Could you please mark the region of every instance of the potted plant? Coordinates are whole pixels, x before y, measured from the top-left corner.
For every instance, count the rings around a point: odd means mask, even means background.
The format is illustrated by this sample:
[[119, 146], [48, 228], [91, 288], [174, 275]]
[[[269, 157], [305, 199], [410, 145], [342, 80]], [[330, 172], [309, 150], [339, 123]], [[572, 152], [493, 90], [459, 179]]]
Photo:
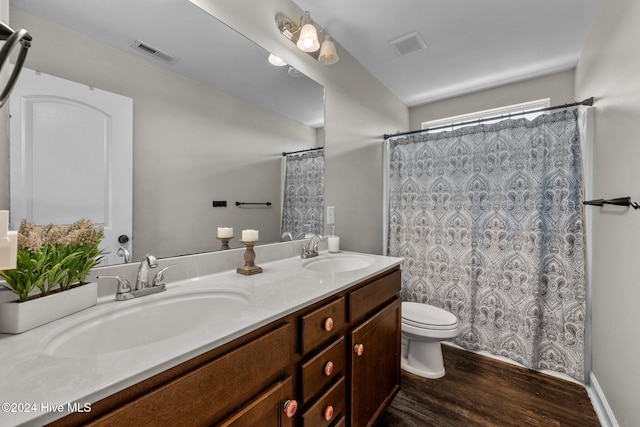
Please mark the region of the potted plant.
[[98, 247], [103, 235], [102, 228], [96, 228], [90, 220], [83, 219], [70, 225], [52, 225], [40, 226], [27, 221], [22, 221], [18, 235], [18, 248], [16, 269], [0, 271], [0, 277], [6, 282], [6, 286], [17, 295], [17, 301], [0, 304], [0, 332], [9, 333], [20, 333], [96, 304], [97, 300], [97, 286], [95, 282], [88, 283], [84, 281], [86, 275], [102, 258]]

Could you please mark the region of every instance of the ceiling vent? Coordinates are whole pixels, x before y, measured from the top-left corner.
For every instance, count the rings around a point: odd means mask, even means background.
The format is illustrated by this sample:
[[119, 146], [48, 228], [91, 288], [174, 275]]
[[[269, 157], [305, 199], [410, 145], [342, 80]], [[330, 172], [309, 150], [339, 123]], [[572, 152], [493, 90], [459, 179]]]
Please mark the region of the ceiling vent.
[[171, 64], [176, 62], [178, 60], [175, 57], [140, 40], [136, 40], [132, 46], [147, 54], [155, 57], [163, 61]]
[[414, 52], [426, 49], [426, 45], [420, 34], [417, 31], [394, 40], [390, 41], [390, 43], [400, 57]]

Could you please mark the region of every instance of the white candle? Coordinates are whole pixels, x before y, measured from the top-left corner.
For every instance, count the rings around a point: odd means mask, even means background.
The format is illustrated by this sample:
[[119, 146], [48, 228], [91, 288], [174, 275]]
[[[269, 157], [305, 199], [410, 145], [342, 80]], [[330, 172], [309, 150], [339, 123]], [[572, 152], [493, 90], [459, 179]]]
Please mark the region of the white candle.
[[259, 235], [259, 234], [258, 230], [255, 230], [247, 229], [242, 231], [242, 241], [245, 242], [253, 242], [258, 241]]
[[[3, 242], [8, 243], [8, 237], [7, 239], [8, 234], [9, 216], [9, 211], [7, 210], [0, 210], [0, 243], [4, 243]], [[6, 242], [5, 241], [6, 238]]]
[[217, 230], [217, 237], [220, 238], [232, 238], [233, 236], [233, 228], [229, 227], [218, 227]]

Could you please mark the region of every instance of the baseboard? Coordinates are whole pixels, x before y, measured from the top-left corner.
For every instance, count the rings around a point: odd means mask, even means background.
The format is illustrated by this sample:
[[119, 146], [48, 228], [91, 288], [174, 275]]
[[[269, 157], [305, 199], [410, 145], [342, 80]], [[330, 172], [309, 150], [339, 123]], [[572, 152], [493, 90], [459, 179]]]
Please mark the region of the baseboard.
[[603, 427], [619, 427], [619, 426], [603, 392], [593, 372], [591, 372], [589, 376], [589, 383], [587, 386], [587, 391], [596, 413]]

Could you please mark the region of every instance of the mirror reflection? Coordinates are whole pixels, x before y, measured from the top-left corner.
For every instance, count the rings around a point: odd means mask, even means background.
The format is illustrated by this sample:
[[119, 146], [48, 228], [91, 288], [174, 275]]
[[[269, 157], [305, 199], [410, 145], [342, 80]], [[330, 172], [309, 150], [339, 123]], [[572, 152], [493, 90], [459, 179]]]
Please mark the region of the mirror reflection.
[[[260, 244], [302, 237], [322, 230], [324, 160], [321, 150], [306, 151], [323, 146], [324, 87], [287, 66], [277, 67], [268, 62], [269, 53], [186, 0], [138, 1], [123, 0], [95, 3], [82, 0], [11, 0], [11, 24], [18, 28], [27, 28], [34, 39], [21, 79], [27, 87], [13, 94], [30, 100], [24, 108], [11, 107], [11, 175], [0, 175], [3, 187], [10, 180], [10, 195], [0, 194], [0, 204], [11, 208], [13, 229], [23, 217], [42, 223], [71, 221], [83, 216], [105, 224], [105, 244], [110, 254], [109, 263], [123, 263], [127, 251], [135, 262], [148, 253], [163, 257], [218, 250], [217, 227], [234, 228], [230, 248], [237, 247], [243, 229], [259, 230]], [[112, 107], [96, 107], [83, 96], [95, 93], [116, 99]], [[39, 82], [46, 81], [54, 86], [55, 95], [37, 96], [28, 91], [44, 94]], [[122, 148], [113, 148], [114, 136], [130, 142]], [[115, 218], [123, 217], [129, 228], [116, 229]], [[27, 132], [18, 132], [24, 123], [39, 123]], [[122, 115], [122, 129], [111, 126]], [[37, 177], [19, 181], [13, 174]], [[61, 172], [66, 182], [54, 177]]]

